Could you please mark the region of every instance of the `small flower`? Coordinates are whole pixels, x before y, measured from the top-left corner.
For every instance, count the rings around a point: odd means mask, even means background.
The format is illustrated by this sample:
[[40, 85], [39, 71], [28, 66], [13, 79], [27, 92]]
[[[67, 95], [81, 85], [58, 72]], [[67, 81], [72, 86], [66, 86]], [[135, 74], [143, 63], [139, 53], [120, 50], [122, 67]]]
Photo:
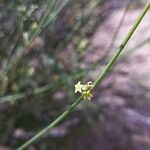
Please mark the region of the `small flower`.
[[93, 85], [91, 81], [90, 81], [85, 84], [81, 84], [81, 81], [79, 81], [75, 86], [75, 93], [77, 93], [77, 92], [81, 93], [81, 94], [85, 100], [86, 99], [91, 100], [92, 96], [93, 97], [92, 93]]
[[87, 91], [88, 89], [88, 85], [86, 84], [82, 86], [82, 91]]
[[82, 93], [82, 87], [85, 86], [81, 84], [81, 81], [79, 81], [75, 86], [75, 93], [79, 92]]
[[93, 96], [90, 90], [86, 91], [83, 91], [82, 94], [83, 98], [86, 99], [91, 100], [91, 99]]
[[28, 44], [29, 42], [29, 32], [23, 32], [23, 38], [25, 43]]
[[33, 22], [31, 25], [31, 29], [33, 30], [37, 29], [38, 25], [36, 22]]
[[26, 10], [26, 6], [24, 5], [19, 5], [18, 7], [17, 5], [17, 10], [22, 13], [24, 13]]
[[93, 88], [93, 83], [90, 81], [87, 83], [88, 89], [92, 90]]

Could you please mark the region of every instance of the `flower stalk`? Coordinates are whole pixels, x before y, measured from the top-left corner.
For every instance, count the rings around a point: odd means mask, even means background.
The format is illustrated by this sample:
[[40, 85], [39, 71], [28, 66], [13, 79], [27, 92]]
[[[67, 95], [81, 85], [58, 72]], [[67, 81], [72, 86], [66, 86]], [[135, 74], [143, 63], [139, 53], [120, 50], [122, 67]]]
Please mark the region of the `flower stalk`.
[[[128, 33], [125, 37], [123, 41], [120, 45], [116, 50], [114, 54], [111, 58], [110, 60], [103, 69], [100, 73], [97, 78], [93, 84], [93, 88], [95, 88], [97, 84], [100, 84], [112, 66], [116, 61], [122, 51], [137, 28], [145, 15], [149, 9], [150, 7], [150, 0], [148, 0], [144, 8]], [[69, 115], [77, 106], [82, 100], [83, 99], [83, 95], [82, 95], [76, 100], [75, 100], [73, 104], [64, 112], [57, 118], [45, 128], [42, 130], [29, 140], [16, 150], [22, 150], [34, 142], [42, 136], [48, 131], [52, 128], [56, 126], [57, 125]]]

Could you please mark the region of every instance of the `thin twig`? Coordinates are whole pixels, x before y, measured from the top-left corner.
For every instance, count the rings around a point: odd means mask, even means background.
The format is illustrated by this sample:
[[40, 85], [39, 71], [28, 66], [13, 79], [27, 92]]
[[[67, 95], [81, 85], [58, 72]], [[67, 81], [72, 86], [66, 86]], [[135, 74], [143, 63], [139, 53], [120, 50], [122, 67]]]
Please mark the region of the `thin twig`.
[[[149, 9], [150, 7], [150, 0], [148, 0], [148, 1], [143, 10], [137, 19], [128, 33], [125, 37], [123, 41], [119, 47], [118, 50], [117, 48], [114, 54], [108, 63], [104, 68], [102, 72], [100, 72], [99, 76], [97, 78], [94, 83], [94, 86], [95, 88], [98, 83], [99, 85], [109, 70], [116, 61], [120, 54], [124, 48], [135, 31], [138, 26]], [[83, 97], [81, 95], [70, 107], [57, 118], [45, 128], [42, 130], [29, 140], [16, 150], [22, 150], [31, 144], [38, 139], [50, 129], [55, 126], [68, 116], [76, 107], [82, 100]]]
[[126, 7], [120, 20], [117, 27], [115, 32], [113, 36], [109, 46], [108, 47], [107, 52], [108, 52], [112, 49], [117, 38], [117, 36], [123, 24], [125, 18], [128, 10], [129, 10], [130, 6], [131, 6], [132, 0], [128, 0], [127, 6]]
[[[25, 47], [20, 47], [12, 57], [10, 61], [8, 63], [3, 69], [0, 73], [0, 82], [4, 79], [5, 75], [6, 77], [8, 73], [18, 65], [21, 59], [25, 54], [26, 53], [27, 53], [30, 48], [33, 41], [35, 37], [41, 33], [46, 26], [54, 20], [63, 9], [71, 0], [66, 0], [63, 4], [50, 18], [47, 16], [44, 17], [44, 18], [44, 22], [42, 18], [42, 20], [35, 32], [30, 36], [30, 40], [29, 43], [26, 44]], [[46, 12], [50, 12], [50, 11], [53, 7], [55, 3], [56, 0], [54, 0], [53, 4], [52, 2], [52, 7], [49, 6], [46, 11]], [[45, 13], [45, 15], [50, 15], [47, 13]], [[46, 18], [49, 20], [45, 20]], [[51, 0], [49, 0], [50, 3]], [[47, 23], [46, 24], [46, 25], [43, 24]]]

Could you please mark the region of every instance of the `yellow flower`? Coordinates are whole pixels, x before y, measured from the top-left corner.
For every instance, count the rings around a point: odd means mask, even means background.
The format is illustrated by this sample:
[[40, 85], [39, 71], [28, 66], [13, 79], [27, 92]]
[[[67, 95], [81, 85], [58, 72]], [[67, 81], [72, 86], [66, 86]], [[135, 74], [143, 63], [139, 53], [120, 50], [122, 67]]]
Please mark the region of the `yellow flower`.
[[90, 80], [87, 84], [89, 90], [92, 90], [93, 88], [93, 84]]
[[85, 86], [81, 84], [81, 81], [79, 81], [75, 86], [75, 93], [79, 92], [82, 93], [82, 87]]
[[93, 96], [90, 90], [86, 91], [83, 91], [82, 94], [84, 99], [86, 99], [91, 100], [91, 99]]
[[88, 85], [86, 84], [82, 86], [82, 91], [87, 91], [88, 89]]
[[91, 82], [87, 82], [87, 84], [81, 84], [81, 81], [79, 81], [75, 86], [75, 93], [77, 93], [77, 92], [81, 93], [84, 99], [86, 99], [91, 100], [91, 99], [93, 96], [91, 92], [92, 92], [93, 86], [92, 82], [90, 81]]

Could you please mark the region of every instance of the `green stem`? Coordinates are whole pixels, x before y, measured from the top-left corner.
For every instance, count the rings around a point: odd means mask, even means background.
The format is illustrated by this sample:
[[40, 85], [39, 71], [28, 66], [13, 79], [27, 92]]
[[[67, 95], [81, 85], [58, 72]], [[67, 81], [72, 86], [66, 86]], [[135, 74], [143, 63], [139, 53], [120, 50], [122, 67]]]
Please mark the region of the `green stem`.
[[132, 3], [132, 0], [128, 0], [127, 6], [126, 7], [123, 13], [123, 16], [122, 16], [120, 21], [113, 36], [110, 44], [107, 50], [109, 52], [114, 46], [114, 44], [117, 38], [118, 34], [120, 31], [120, 29], [122, 26], [127, 13], [127, 12], [129, 9]]
[[48, 16], [49, 16], [52, 9], [56, 3], [57, 0], [53, 0], [51, 3], [51, 0], [49, 0], [48, 3], [48, 5], [45, 13], [42, 17], [39, 23], [39, 25], [35, 32], [31, 35], [30, 40], [30, 44], [32, 42], [35, 37], [39, 34], [41, 34], [39, 33], [43, 30], [43, 26]]
[[117, 59], [124, 48], [133, 34], [134, 32], [137, 28], [140, 23], [145, 15], [149, 9], [150, 7], [150, 0], [148, 0], [148, 1], [143, 10], [137, 19], [128, 33], [125, 37], [123, 41], [120, 45], [116, 50], [116, 51], [108, 63], [104, 68], [103, 70], [95, 81], [94, 83], [94, 87], [100, 82], [101, 82], [106, 74], [114, 63], [115, 63], [116, 59]]
[[[103, 80], [104, 77], [107, 73], [111, 67], [115, 62], [126, 45], [131, 37], [138, 26], [149, 9], [150, 7], [150, 0], [148, 0], [148, 1], [143, 10], [139, 16], [130, 30], [119, 47], [114, 54], [108, 63], [104, 68], [102, 72], [101, 72], [97, 78], [94, 83], [94, 87]], [[53, 127], [55, 126], [68, 116], [82, 100], [82, 96], [80, 96], [70, 107], [57, 118], [45, 128], [37, 134], [24, 144], [16, 150], [22, 150], [28, 146], [39, 138], [49, 130]]]
[[37, 134], [24, 144], [20, 147], [16, 150], [22, 150], [28, 146], [40, 137], [49, 130], [54, 127], [59, 123], [70, 114], [81, 101], [82, 100], [82, 96], [78, 98], [69, 108], [65, 111], [57, 118], [50, 124], [45, 128]]
[[51, 87], [50, 85], [45, 85], [45, 86], [34, 89], [30, 94], [26, 93], [27, 92], [15, 94], [9, 95], [2, 97], [0, 97], [0, 103], [11, 102], [13, 103], [14, 102], [20, 99], [24, 99], [23, 98], [33, 95], [31, 96], [35, 95], [40, 94], [44, 92], [48, 91], [52, 88]]
[[46, 28], [49, 23], [53, 20], [54, 20], [54, 19], [61, 11], [71, 0], [65, 0], [63, 4], [62, 4], [60, 8], [57, 9], [59, 10], [56, 10], [55, 14], [51, 16], [44, 22], [43, 27], [44, 28]]
[[[47, 7], [46, 12], [40, 22], [38, 27], [34, 33], [33, 32], [29, 40], [29, 43], [26, 44], [24, 48], [24, 46], [17, 50], [15, 54], [13, 55], [8, 64], [8, 65], [5, 66], [2, 70], [1, 72], [0, 70], [0, 82], [2, 82], [5, 76], [7, 76], [10, 71], [16, 67], [19, 63], [21, 59], [25, 54], [28, 50], [32, 43], [35, 37], [41, 33], [45, 27], [45, 22], [46, 24], [46, 26], [53, 21], [64, 8], [71, 0], [66, 0], [60, 8], [49, 18], [47, 15], [49, 15], [50, 10], [52, 10], [52, 9], [55, 4], [57, 0], [54, 0], [51, 5]], [[51, 0], [49, 0], [49, 3], [47, 4], [50, 4]]]

